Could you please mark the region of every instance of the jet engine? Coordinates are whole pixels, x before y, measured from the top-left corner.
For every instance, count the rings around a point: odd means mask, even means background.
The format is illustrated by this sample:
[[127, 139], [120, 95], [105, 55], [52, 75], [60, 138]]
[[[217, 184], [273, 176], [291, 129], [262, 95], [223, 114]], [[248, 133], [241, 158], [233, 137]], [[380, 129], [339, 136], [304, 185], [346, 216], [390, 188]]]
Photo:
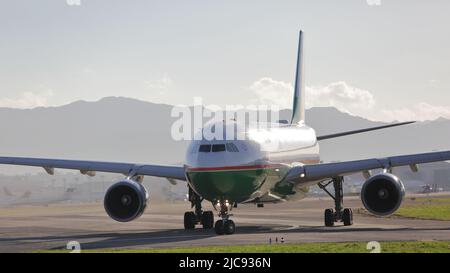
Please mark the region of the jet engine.
[[373, 214], [379, 216], [386, 216], [395, 212], [401, 205], [405, 192], [404, 186], [400, 179], [394, 175], [389, 173], [382, 173], [369, 178], [363, 185], [361, 192], [361, 199], [366, 209]]
[[148, 199], [148, 193], [144, 186], [140, 183], [129, 179], [124, 180], [113, 184], [107, 191], [104, 200], [104, 207], [108, 215], [113, 219], [120, 222], [128, 222], [133, 220], [142, 215], [146, 207]]

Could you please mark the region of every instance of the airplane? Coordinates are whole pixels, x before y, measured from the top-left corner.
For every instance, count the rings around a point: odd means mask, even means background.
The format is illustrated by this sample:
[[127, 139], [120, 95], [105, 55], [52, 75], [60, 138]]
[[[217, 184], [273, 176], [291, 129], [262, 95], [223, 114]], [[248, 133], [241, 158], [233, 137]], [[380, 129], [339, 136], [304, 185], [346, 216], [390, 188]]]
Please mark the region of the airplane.
[[162, 194], [165, 196], [167, 200], [171, 202], [182, 201], [187, 201], [188, 199], [189, 198], [187, 193], [183, 193], [177, 192], [173, 190], [169, 187], [163, 187], [162, 190]]
[[[116, 221], [125, 222], [131, 221], [142, 215], [147, 205], [148, 193], [142, 183], [144, 176], [165, 177], [172, 183], [178, 180], [186, 182], [192, 211], [184, 212], [184, 229], [189, 230], [200, 224], [205, 229], [214, 229], [218, 235], [233, 234], [237, 228], [231, 218], [231, 210], [242, 203], [255, 203], [260, 208], [267, 202], [280, 202], [300, 199], [306, 196], [310, 186], [317, 185], [334, 200], [334, 208], [327, 208], [324, 212], [324, 225], [330, 227], [341, 221], [346, 226], [353, 225], [353, 213], [351, 208], [343, 208], [343, 189], [344, 177], [349, 174], [362, 173], [366, 180], [361, 189], [361, 199], [364, 206], [370, 213], [379, 216], [386, 216], [395, 212], [401, 204], [405, 193], [403, 182], [392, 173], [392, 168], [400, 166], [409, 166], [413, 172], [418, 172], [418, 164], [450, 160], [450, 151], [445, 151], [338, 162], [324, 163], [320, 161], [319, 142], [350, 135], [409, 124], [413, 122], [404, 122], [325, 135], [316, 135], [314, 129], [307, 126], [305, 118], [305, 95], [303, 61], [303, 34], [300, 30], [296, 68], [292, 116], [290, 122], [265, 129], [252, 129], [230, 121], [220, 121], [204, 126], [235, 126], [236, 130], [245, 134], [246, 138], [242, 140], [224, 140], [200, 138], [191, 141], [187, 150], [185, 164], [177, 166], [74, 160], [18, 157], [0, 157], [0, 164], [6, 164], [42, 167], [49, 174], [54, 174], [55, 168], [80, 170], [81, 174], [92, 176], [97, 172], [106, 172], [124, 174], [125, 178], [112, 185], [106, 192], [104, 199], [104, 207], [107, 214]], [[211, 203], [219, 218], [215, 223], [213, 211], [204, 211], [201, 204], [205, 200]], [[383, 170], [378, 174], [372, 175], [371, 171], [376, 169]], [[328, 189], [328, 185], [332, 185], [334, 192]]]
[[9, 207], [21, 205], [49, 205], [49, 204], [73, 200], [73, 190], [68, 189], [62, 193], [59, 188], [57, 191], [49, 192], [44, 190], [37, 192], [30, 190], [26, 190], [22, 192], [11, 192], [8, 187], [3, 187], [5, 196], [0, 199], [0, 207]]
[[3, 189], [5, 196], [12, 197], [15, 195], [13, 194], [12, 194], [10, 190], [6, 187], [4, 185]]

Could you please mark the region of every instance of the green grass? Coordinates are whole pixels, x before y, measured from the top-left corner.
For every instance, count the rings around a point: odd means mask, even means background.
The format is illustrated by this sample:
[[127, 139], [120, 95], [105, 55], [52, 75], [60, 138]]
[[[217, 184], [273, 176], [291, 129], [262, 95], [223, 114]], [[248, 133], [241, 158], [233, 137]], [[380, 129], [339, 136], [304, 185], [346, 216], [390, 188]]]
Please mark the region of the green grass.
[[416, 202], [425, 203], [450, 203], [450, 198], [446, 198], [428, 197], [421, 197], [417, 198], [413, 198], [409, 199], [412, 200]]
[[405, 205], [398, 210], [394, 215], [404, 217], [422, 219], [439, 220], [443, 220], [450, 221], [450, 198], [436, 198], [430, 199], [425, 198], [421, 198], [414, 200], [418, 204], [413, 204]]
[[[250, 245], [220, 246], [183, 247], [165, 248], [129, 249], [117, 249], [87, 250], [81, 252], [100, 253], [368, 253], [371, 251], [367, 249], [367, 242], [345, 242], [341, 243], [312, 243], [294, 244]], [[380, 242], [381, 249], [381, 253], [450, 253], [450, 241], [404, 241], [400, 242]], [[53, 250], [43, 252], [69, 252], [66, 250]]]

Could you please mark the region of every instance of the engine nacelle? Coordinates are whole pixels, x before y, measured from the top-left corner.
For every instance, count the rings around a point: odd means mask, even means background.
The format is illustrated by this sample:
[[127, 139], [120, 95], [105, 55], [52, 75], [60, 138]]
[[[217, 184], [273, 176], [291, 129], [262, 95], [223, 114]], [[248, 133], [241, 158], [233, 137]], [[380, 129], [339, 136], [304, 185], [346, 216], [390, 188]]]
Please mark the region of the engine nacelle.
[[112, 185], [106, 192], [104, 200], [104, 207], [108, 215], [113, 219], [120, 222], [127, 222], [135, 219], [142, 215], [146, 207], [148, 199], [148, 195], [147, 191], [143, 185], [133, 180], [123, 180]]
[[364, 184], [361, 191], [361, 199], [366, 209], [373, 214], [379, 216], [386, 216], [395, 212], [401, 205], [405, 193], [405, 189], [403, 184], [398, 177], [389, 173], [382, 173], [369, 178]]

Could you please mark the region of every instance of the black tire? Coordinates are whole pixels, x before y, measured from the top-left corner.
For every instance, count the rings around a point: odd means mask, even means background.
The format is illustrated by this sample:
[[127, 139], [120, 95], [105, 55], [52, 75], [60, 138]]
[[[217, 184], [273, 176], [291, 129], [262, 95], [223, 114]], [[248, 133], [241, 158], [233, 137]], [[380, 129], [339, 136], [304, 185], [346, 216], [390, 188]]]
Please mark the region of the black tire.
[[224, 227], [224, 233], [228, 235], [233, 234], [235, 231], [235, 225], [233, 221], [231, 220], [227, 220], [226, 222], [225, 220]]
[[333, 209], [326, 209], [324, 213], [325, 226], [328, 227], [329, 227], [333, 226], [335, 221], [334, 220], [334, 213]]
[[214, 226], [216, 234], [219, 235], [223, 235], [225, 231], [224, 230], [224, 221], [222, 220], [218, 220], [217, 222], [216, 220], [215, 226]]
[[196, 220], [196, 216], [194, 212], [185, 212], [184, 217], [184, 227], [187, 231], [189, 229], [193, 229], [195, 228]]
[[346, 208], [345, 210], [344, 208], [342, 219], [343, 217], [344, 226], [349, 226], [353, 224], [353, 214], [351, 209], [350, 208]]
[[213, 228], [214, 224], [214, 215], [212, 211], [204, 211], [202, 215], [202, 224], [204, 229], [209, 229]]

